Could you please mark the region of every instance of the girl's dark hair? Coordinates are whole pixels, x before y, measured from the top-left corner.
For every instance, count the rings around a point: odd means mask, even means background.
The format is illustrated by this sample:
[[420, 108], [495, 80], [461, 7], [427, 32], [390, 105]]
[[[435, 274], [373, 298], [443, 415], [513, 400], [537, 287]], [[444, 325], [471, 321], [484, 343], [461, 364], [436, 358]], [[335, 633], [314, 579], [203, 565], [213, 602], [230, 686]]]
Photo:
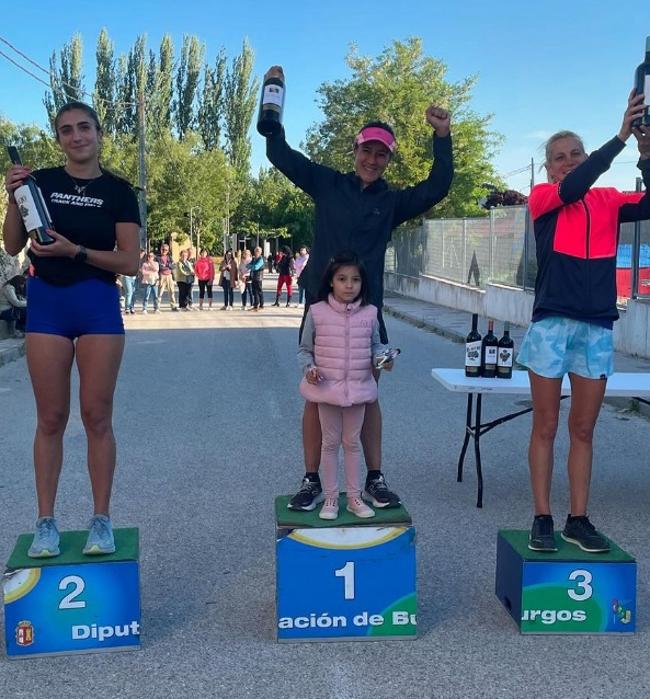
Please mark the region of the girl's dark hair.
[[283, 246], [281, 249], [281, 250], [285, 255], [289, 256], [293, 253], [292, 252], [289, 246]]
[[395, 134], [391, 126], [385, 122], [379, 121], [372, 121], [363, 125], [359, 131], [366, 129], [364, 128], [374, 127], [381, 128], [387, 131], [395, 138]]
[[348, 251], [343, 251], [331, 258], [322, 278], [318, 294], [318, 301], [326, 301], [329, 295], [332, 291], [332, 285], [333, 279], [339, 269], [345, 266], [355, 266], [359, 271], [361, 279], [361, 289], [359, 295], [355, 300], [360, 299], [362, 305], [368, 305], [368, 286], [367, 273], [363, 264], [359, 258], [355, 253]]
[[97, 131], [103, 131], [96, 111], [88, 105], [79, 101], [72, 101], [63, 105], [58, 111], [54, 120], [54, 127], [57, 140], [58, 140], [58, 125], [60, 117], [66, 112], [74, 110], [80, 110], [86, 113], [92, 120], [95, 124]]

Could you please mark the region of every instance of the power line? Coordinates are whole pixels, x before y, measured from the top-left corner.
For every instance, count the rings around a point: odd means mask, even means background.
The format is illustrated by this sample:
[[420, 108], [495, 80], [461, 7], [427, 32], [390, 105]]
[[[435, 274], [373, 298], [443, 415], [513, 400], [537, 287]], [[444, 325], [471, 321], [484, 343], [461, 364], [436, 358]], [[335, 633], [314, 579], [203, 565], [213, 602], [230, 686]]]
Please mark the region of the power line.
[[39, 82], [43, 84], [49, 89], [51, 89], [51, 84], [43, 80], [32, 72], [17, 62], [1, 50], [0, 51], [0, 55], [9, 61], [14, 65], [35, 79]]
[[17, 48], [4, 38], [5, 37], [0, 36], [0, 41], [6, 45], [15, 52], [30, 63], [42, 71], [49, 75], [50, 71], [32, 59]]
[[[51, 71], [32, 59], [8, 41], [4, 37], [0, 36], [0, 41], [6, 45], [17, 54], [56, 81], [60, 85], [76, 92], [76, 93], [90, 98], [94, 103], [101, 102], [107, 105], [116, 107], [123, 106], [138, 106], [138, 102], [114, 101], [99, 97], [92, 94], [75, 86], [60, 80], [58, 76]], [[41, 83], [51, 90], [52, 86], [50, 82], [46, 82], [0, 50], [0, 55]]]

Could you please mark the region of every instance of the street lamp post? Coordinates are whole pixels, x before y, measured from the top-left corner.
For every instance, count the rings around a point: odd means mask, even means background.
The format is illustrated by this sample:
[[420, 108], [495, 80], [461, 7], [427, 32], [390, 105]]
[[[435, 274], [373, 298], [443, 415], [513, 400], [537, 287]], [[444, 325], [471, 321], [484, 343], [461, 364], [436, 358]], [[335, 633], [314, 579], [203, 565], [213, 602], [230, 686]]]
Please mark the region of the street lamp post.
[[[201, 207], [197, 206], [192, 206], [189, 213], [190, 217], [190, 242], [192, 246], [194, 242], [193, 233], [193, 214], [194, 210], [201, 211]], [[196, 251], [195, 255], [199, 256], [199, 234], [197, 230]]]

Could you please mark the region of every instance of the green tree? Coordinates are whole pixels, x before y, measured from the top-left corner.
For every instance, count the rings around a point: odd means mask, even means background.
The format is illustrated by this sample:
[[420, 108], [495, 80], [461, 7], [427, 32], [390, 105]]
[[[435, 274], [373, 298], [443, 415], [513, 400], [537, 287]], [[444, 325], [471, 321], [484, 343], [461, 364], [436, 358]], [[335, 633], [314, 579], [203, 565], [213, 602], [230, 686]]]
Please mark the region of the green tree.
[[171, 126], [173, 87], [174, 48], [170, 35], [165, 35], [162, 40], [157, 58], [153, 50], [150, 54], [147, 78], [147, 121], [157, 133], [164, 131], [170, 132]]
[[50, 80], [51, 92], [46, 93], [43, 101], [52, 127], [57, 112], [66, 102], [83, 100], [84, 96], [83, 57], [83, 42], [80, 34], [75, 34], [69, 43], [65, 44], [60, 53], [60, 68], [57, 67], [56, 51], [54, 51], [50, 59]]
[[188, 131], [185, 139], [181, 142], [168, 133], [162, 133], [150, 144], [147, 155], [148, 185], [148, 222], [150, 239], [156, 242], [169, 239], [173, 236], [182, 237], [189, 234], [189, 211], [194, 206], [193, 222], [195, 234], [200, 233], [202, 244], [214, 250], [219, 249], [228, 199], [228, 180], [234, 176], [222, 150], [205, 151], [200, 149], [200, 135]]
[[224, 84], [226, 65], [226, 59], [225, 52], [222, 47], [217, 57], [214, 68], [210, 68], [206, 63], [204, 71], [203, 87], [198, 114], [198, 127], [205, 149], [210, 150], [220, 147], [221, 124], [224, 110]]
[[162, 39], [159, 51], [159, 74], [157, 88], [157, 101], [158, 99], [157, 111], [153, 113], [159, 124], [165, 129], [170, 130], [171, 126], [172, 112], [173, 90], [174, 46], [170, 35], [166, 34]]
[[451, 112], [455, 163], [455, 177], [449, 196], [434, 208], [437, 216], [459, 216], [484, 214], [477, 201], [485, 191], [481, 186], [485, 182], [500, 182], [489, 160], [502, 139], [489, 128], [491, 117], [478, 115], [470, 109], [471, 92], [477, 80], [472, 76], [458, 82], [451, 82], [446, 79], [447, 67], [441, 60], [424, 55], [420, 38], [411, 38], [404, 42], [396, 41], [376, 58], [361, 57], [354, 46], [349, 52], [346, 61], [352, 73], [350, 78], [322, 84], [318, 91], [325, 120], [309, 129], [307, 140], [307, 152], [317, 161], [344, 171], [351, 169], [350, 149], [355, 135], [365, 122], [376, 120], [388, 122], [395, 130], [398, 146], [393, 162], [387, 172], [387, 179], [395, 186], [411, 185], [425, 178], [431, 168], [431, 129], [424, 117], [427, 106], [433, 102]]
[[204, 54], [204, 45], [200, 43], [197, 37], [184, 35], [180, 61], [176, 76], [176, 91], [175, 108], [176, 126], [179, 137], [181, 141], [195, 125], [195, 104], [200, 78], [201, 67]]
[[240, 177], [244, 178], [248, 176], [250, 171], [251, 143], [248, 134], [255, 109], [259, 82], [252, 75], [254, 60], [254, 54], [248, 42], [244, 40], [241, 52], [232, 62], [225, 79], [225, 119], [226, 151], [231, 163]]
[[136, 97], [134, 76], [130, 70], [128, 55], [120, 54], [117, 64], [116, 83], [117, 84], [116, 99], [118, 108], [115, 123], [115, 133], [119, 135], [133, 135], [133, 131], [136, 117], [135, 106]]
[[250, 181], [243, 191], [232, 219], [232, 227], [239, 232], [264, 238], [291, 238], [294, 247], [310, 244], [312, 235], [313, 205], [312, 199], [294, 186], [276, 168], [261, 168], [257, 178]]
[[97, 42], [96, 53], [96, 73], [95, 88], [93, 94], [93, 104], [106, 134], [114, 134], [116, 130], [115, 118], [116, 114], [115, 103], [115, 92], [116, 88], [115, 75], [114, 45], [104, 27], [100, 32]]

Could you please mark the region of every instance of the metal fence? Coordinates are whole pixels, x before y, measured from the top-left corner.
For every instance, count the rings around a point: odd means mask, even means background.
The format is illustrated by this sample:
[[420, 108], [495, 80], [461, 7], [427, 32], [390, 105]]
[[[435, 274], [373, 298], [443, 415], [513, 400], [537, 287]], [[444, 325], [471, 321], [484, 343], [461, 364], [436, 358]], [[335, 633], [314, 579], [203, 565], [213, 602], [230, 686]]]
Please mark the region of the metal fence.
[[[420, 226], [397, 229], [394, 233], [385, 258], [386, 271], [410, 277], [434, 276], [484, 289], [489, 282], [533, 290], [537, 269], [533, 229], [526, 206], [492, 208], [488, 216], [480, 218], [446, 219], [425, 219]], [[630, 297], [650, 297], [650, 221], [621, 224], [617, 260], [617, 281], [619, 301], [623, 303]], [[631, 293], [636, 286], [636, 294]]]

